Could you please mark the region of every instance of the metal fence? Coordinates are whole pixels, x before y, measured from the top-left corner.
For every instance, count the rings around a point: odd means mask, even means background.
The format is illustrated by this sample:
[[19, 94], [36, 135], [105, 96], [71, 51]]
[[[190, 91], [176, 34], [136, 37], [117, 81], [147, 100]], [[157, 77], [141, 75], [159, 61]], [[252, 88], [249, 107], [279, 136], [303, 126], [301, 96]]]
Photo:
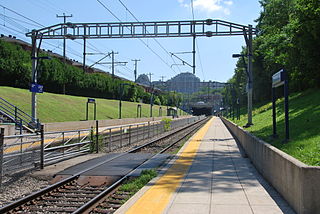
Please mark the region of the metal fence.
[[[96, 142], [99, 142], [99, 146], [96, 145], [95, 148], [101, 148], [105, 152], [112, 152], [121, 148], [127, 146], [133, 145], [138, 143], [142, 143], [147, 140], [156, 136], [162, 134], [167, 131], [172, 130], [204, 118], [204, 116], [200, 116], [198, 117], [193, 117], [185, 118], [177, 120], [170, 121], [167, 129], [165, 125], [165, 121], [156, 121], [134, 124], [118, 126], [110, 127], [103, 129], [96, 129], [99, 130], [94, 133], [98, 135]], [[98, 127], [98, 124], [95, 126]]]
[[125, 146], [129, 146], [146, 141], [151, 138], [161, 134], [167, 131], [172, 130], [204, 118], [203, 116], [199, 116], [167, 121], [167, 126], [165, 121], [156, 121], [126, 125], [116, 126], [106, 128], [102, 127], [100, 128], [97, 120], [96, 126], [89, 129], [58, 132], [43, 132], [43, 125], [38, 133], [31, 134], [27, 134], [8, 136], [4, 136], [4, 130], [1, 128], [0, 139], [0, 187], [1, 185], [1, 179], [3, 174], [8, 174], [14, 171], [23, 169], [42, 168], [47, 165], [76, 156], [93, 152], [99, 152], [99, 148], [103, 152], [112, 152]]

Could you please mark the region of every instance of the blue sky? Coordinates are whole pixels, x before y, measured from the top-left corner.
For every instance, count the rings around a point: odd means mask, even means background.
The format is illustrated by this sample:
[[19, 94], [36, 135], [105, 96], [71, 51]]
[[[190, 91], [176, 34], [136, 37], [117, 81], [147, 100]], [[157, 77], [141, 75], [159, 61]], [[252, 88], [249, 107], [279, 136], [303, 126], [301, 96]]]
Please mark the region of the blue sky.
[[[31, 41], [22, 34], [32, 29], [37, 29], [41, 27], [5, 8], [6, 7], [27, 17], [44, 26], [50, 26], [64, 21], [55, 17], [64, 13], [74, 16], [68, 19], [69, 22], [114, 22], [118, 21], [100, 4], [102, 3], [108, 8], [122, 21], [135, 21], [134, 19], [121, 3], [122, 2], [136, 17], [140, 21], [192, 20], [191, 0], [186, 0], [0, 0], [0, 33], [14, 35], [21, 39]], [[116, 61], [124, 61], [128, 62], [127, 66], [116, 66], [116, 74], [131, 80], [134, 80], [132, 59], [142, 59], [138, 64], [138, 74], [145, 73], [153, 73], [152, 80], [159, 80], [162, 75], [165, 81], [182, 72], [192, 72], [192, 68], [175, 64], [168, 52], [187, 52], [192, 51], [192, 38], [160, 38], [156, 40], [167, 50], [160, 47], [157, 42], [151, 39], [144, 39], [145, 43], [160, 56], [153, 54], [140, 40], [134, 39], [89, 40], [88, 53], [107, 53], [113, 50], [120, 53], [116, 56]], [[224, 37], [197, 38], [198, 48], [196, 62], [196, 75], [202, 80], [208, 80], [224, 82], [231, 78], [234, 71], [236, 60], [230, 56], [234, 53], [238, 53], [245, 44], [242, 36]], [[254, 21], [259, 15], [261, 9], [258, 0], [193, 0], [195, 19], [201, 20], [209, 18], [223, 20], [245, 25], [251, 24], [255, 25]], [[81, 61], [83, 49], [81, 40], [71, 41], [67, 40], [67, 57]], [[52, 40], [45, 40], [41, 47], [62, 54], [62, 41]], [[87, 65], [91, 65], [104, 55], [93, 55], [87, 57]], [[178, 55], [192, 65], [192, 55], [188, 54]], [[98, 67], [106, 71], [110, 71], [110, 67], [106, 65]], [[111, 60], [106, 58], [105, 62]], [[176, 59], [176, 64], [180, 64]]]

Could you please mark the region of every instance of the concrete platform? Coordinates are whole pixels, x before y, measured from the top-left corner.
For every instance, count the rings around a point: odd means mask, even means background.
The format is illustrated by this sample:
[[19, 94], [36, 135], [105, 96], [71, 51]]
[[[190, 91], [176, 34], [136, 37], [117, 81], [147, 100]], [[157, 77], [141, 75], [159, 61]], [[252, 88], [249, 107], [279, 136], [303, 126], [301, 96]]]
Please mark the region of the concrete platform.
[[247, 158], [242, 157], [238, 147], [234, 139], [219, 118], [213, 118], [201, 129], [196, 133], [182, 149], [179, 157], [171, 164], [166, 172], [141, 190], [115, 213], [147, 213], [192, 214], [196, 213], [225, 214], [270, 214], [291, 214], [295, 213], [276, 191], [261, 177]]

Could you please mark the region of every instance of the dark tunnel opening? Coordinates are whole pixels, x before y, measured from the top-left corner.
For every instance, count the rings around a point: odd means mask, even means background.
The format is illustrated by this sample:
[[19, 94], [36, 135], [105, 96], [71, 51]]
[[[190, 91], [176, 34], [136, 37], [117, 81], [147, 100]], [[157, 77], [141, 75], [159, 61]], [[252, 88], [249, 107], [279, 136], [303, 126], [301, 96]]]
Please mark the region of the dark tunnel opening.
[[192, 107], [192, 109], [193, 115], [197, 116], [201, 115], [205, 115], [208, 116], [212, 115], [212, 108], [210, 107]]

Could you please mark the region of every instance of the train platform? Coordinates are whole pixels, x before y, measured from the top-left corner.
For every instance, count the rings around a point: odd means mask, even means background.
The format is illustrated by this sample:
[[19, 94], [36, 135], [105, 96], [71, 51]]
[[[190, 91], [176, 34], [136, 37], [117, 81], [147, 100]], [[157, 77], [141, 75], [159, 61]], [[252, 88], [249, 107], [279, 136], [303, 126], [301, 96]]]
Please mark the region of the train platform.
[[122, 206], [116, 213], [137, 213], [141, 214], [146, 213], [191, 214], [197, 213], [224, 214], [279, 214], [277, 213], [291, 214], [295, 213], [276, 191], [263, 179], [250, 162], [250, 160], [242, 156], [235, 140], [219, 118], [214, 117], [191, 138], [182, 148], [175, 159], [171, 161], [163, 173], [142, 189], [133, 197]]

